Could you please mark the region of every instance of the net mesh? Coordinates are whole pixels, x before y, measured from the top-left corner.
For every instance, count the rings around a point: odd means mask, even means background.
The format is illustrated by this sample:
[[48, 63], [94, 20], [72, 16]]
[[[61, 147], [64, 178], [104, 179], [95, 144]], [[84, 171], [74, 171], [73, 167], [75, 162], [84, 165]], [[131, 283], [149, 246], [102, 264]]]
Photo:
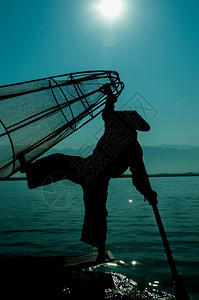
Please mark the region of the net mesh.
[[119, 95], [123, 87], [119, 79], [118, 73], [110, 71], [96, 71], [94, 72], [85, 72], [69, 74], [32, 81], [0, 87], [0, 177], [5, 178], [10, 176], [19, 170], [20, 164], [17, 158], [19, 154], [24, 154], [27, 162], [32, 161], [79, 128], [86, 122], [90, 121], [100, 112], [106, 97], [99, 89], [104, 84], [109, 83], [114, 94]]

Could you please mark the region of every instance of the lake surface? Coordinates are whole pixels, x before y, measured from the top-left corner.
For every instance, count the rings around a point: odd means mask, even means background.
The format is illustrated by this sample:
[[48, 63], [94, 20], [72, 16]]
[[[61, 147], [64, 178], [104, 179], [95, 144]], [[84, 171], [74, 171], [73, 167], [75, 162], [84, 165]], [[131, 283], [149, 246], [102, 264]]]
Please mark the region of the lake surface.
[[[58, 183], [34, 190], [29, 190], [25, 182], [0, 182], [1, 189], [0, 210], [0, 257], [27, 256], [62, 256], [77, 255], [95, 251], [94, 248], [80, 242], [81, 228], [83, 222], [84, 212], [82, 197], [82, 191], [80, 187], [67, 181]], [[117, 178], [110, 182], [107, 207], [109, 212], [108, 223], [107, 249], [112, 251], [116, 259], [116, 264], [98, 267], [99, 271], [117, 272], [135, 280], [139, 286], [158, 289], [172, 294], [171, 275], [166, 256], [162, 244], [152, 208], [135, 189], [132, 185], [130, 178]], [[158, 192], [159, 209], [177, 267], [192, 300], [199, 299], [199, 203], [199, 177], [169, 177], [165, 178], [150, 178], [153, 189]]]

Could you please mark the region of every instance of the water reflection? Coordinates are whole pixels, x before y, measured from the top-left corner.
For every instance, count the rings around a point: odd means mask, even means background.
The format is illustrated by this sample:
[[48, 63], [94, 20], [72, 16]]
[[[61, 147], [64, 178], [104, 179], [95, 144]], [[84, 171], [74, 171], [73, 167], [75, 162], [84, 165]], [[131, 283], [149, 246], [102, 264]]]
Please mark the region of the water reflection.
[[117, 267], [118, 265], [118, 264], [113, 262], [109, 262], [105, 265], [112, 266], [113, 266]]
[[125, 262], [123, 260], [119, 260], [120, 264], [125, 265]]
[[155, 281], [147, 283], [150, 285], [148, 286], [158, 287], [159, 283], [159, 281]]
[[119, 267], [124, 267], [130, 270], [131, 269], [131, 265], [135, 266], [137, 265], [141, 265], [142, 263], [138, 261], [134, 260], [130, 261], [131, 262], [126, 262], [123, 260], [116, 260], [113, 262], [109, 262], [104, 265], [108, 266], [112, 267], [110, 266]]
[[[107, 274], [111, 274], [114, 284], [114, 288], [108, 289], [105, 290], [105, 299], [123, 299], [127, 300], [136, 299], [144, 300], [148, 299], [155, 300], [174, 300], [175, 298], [169, 294], [158, 290], [161, 289], [161, 283], [157, 280], [151, 280], [146, 281], [144, 286], [137, 282], [133, 280], [131, 276], [126, 275], [133, 271], [133, 273], [138, 266], [143, 264], [136, 260], [132, 260], [127, 262], [124, 260], [116, 260], [116, 261], [88, 269], [91, 271], [92, 270], [95, 272], [104, 272]], [[148, 275], [145, 274], [146, 280], [147, 280]]]
[[[155, 289], [150, 289], [138, 287], [138, 284], [133, 280], [120, 273], [116, 273], [112, 272], [111, 274], [113, 279], [114, 285], [114, 289], [107, 289], [105, 292], [105, 299], [136, 299], [144, 300], [148, 299], [155, 300], [173, 300], [176, 299], [172, 296], [163, 292], [159, 291]], [[153, 286], [157, 286], [159, 282], [160, 281], [154, 281], [150, 284]]]

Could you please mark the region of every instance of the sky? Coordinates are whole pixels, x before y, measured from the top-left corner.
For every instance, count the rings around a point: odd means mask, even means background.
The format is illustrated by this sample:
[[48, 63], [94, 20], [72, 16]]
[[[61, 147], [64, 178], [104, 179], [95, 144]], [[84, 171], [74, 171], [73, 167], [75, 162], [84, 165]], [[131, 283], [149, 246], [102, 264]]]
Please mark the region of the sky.
[[[100, 0], [34, 0], [4, 1], [0, 0], [1, 7], [0, 14], [0, 34], [1, 38], [0, 57], [0, 85], [8, 84], [71, 72], [91, 70], [117, 70], [126, 87], [117, 101], [116, 109], [127, 108], [135, 109], [151, 124], [151, 131], [147, 133], [139, 133], [139, 140], [143, 146], [170, 144], [178, 144], [199, 145], [198, 133], [199, 125], [199, 15], [199, 0], [121, 0], [123, 6], [119, 15], [111, 19], [104, 15], [99, 8]], [[99, 117], [65, 140], [59, 146], [78, 149], [85, 145], [95, 144], [99, 135], [103, 129], [103, 123], [101, 117]]]

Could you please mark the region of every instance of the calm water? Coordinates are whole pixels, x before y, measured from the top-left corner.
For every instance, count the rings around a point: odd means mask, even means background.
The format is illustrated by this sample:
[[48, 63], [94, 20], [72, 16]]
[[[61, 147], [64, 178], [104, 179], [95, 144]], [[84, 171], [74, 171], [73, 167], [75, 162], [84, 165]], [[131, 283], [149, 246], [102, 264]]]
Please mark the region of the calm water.
[[[84, 212], [81, 188], [65, 180], [53, 186], [32, 190], [28, 190], [25, 182], [0, 182], [1, 189], [0, 210], [0, 256], [33, 256], [72, 255], [93, 252], [92, 248], [79, 241]], [[116, 259], [116, 265], [98, 267], [99, 270], [112, 271], [123, 274], [135, 280], [140, 286], [153, 288], [172, 293], [170, 272], [155, 220], [152, 209], [148, 204], [143, 201], [143, 197], [132, 186], [130, 178], [113, 179], [109, 186], [108, 209], [109, 213], [108, 220], [108, 226], [107, 249], [112, 251]], [[158, 192], [159, 200], [159, 209], [177, 266], [192, 300], [199, 299], [199, 240], [198, 236], [199, 228], [199, 177], [180, 177], [178, 178], [151, 178], [152, 187]]]

